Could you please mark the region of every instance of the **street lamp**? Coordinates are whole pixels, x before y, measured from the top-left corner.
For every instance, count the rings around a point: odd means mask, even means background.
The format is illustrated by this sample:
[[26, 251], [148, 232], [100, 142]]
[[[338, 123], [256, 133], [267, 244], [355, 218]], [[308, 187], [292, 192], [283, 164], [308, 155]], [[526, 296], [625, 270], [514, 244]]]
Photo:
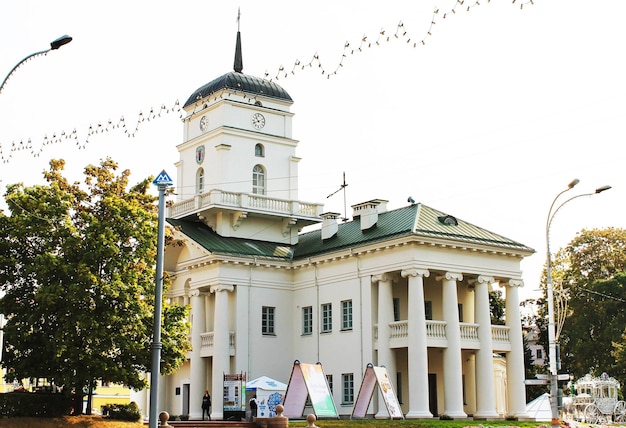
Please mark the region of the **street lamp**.
[[50, 43], [50, 47], [49, 49], [33, 53], [27, 56], [15, 65], [5, 78], [0, 86], [0, 94], [8, 80], [17, 69], [24, 63], [31, 59], [31, 58], [43, 55], [46, 55], [49, 51], [58, 49], [62, 46], [72, 41], [72, 37], [65, 35], [56, 39]]
[[557, 194], [552, 203], [549, 210], [546, 225], [546, 240], [547, 254], [546, 277], [546, 282], [548, 305], [548, 328], [549, 350], [550, 388], [550, 396], [552, 419], [551, 423], [552, 427], [559, 427], [558, 404], [558, 371], [560, 368], [560, 362], [557, 358], [557, 342], [555, 324], [554, 304], [552, 275], [551, 270], [551, 258], [549, 234], [551, 224], [556, 214], [564, 205], [573, 200], [581, 197], [594, 195], [610, 189], [612, 186], [604, 186], [597, 188], [594, 192], [576, 195], [564, 201], [554, 209], [555, 204], [561, 195], [570, 190], [579, 183], [579, 179], [574, 179], [569, 183], [567, 188]]

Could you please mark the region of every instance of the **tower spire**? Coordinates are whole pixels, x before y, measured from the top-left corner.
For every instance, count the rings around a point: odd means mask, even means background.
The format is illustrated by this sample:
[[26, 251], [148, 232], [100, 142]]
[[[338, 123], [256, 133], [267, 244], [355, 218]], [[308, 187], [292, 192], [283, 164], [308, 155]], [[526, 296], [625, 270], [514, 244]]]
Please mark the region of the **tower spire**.
[[238, 12], [237, 21], [238, 29], [237, 34], [235, 54], [234, 65], [234, 71], [240, 73], [242, 72], [243, 68], [242, 51], [241, 46], [240, 25], [240, 21], [241, 13], [239, 7]]

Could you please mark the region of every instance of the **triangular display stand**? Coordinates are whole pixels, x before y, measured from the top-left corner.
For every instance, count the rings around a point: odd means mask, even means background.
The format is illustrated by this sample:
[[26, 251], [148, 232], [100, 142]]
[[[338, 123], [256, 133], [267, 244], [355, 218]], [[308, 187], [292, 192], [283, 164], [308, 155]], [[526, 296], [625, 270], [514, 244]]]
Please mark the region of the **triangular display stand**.
[[382, 397], [388, 411], [390, 419], [400, 418], [404, 420], [404, 417], [392, 384], [388, 376], [385, 366], [374, 366], [369, 363], [364, 374], [360, 389], [352, 413], [352, 418], [365, 418], [371, 400], [378, 384]]
[[307, 399], [310, 398], [314, 413], [317, 418], [339, 418], [328, 383], [321, 364], [320, 363], [314, 364], [302, 363], [296, 359], [294, 364], [285, 395], [283, 406], [284, 410], [283, 415], [290, 418], [302, 418]]

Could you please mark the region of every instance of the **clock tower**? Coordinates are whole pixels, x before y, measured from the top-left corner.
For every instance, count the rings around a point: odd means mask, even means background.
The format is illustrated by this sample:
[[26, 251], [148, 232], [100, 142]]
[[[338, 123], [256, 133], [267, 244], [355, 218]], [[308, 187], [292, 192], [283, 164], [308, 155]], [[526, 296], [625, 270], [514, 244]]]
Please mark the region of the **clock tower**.
[[292, 139], [292, 114], [290, 110], [293, 101], [287, 92], [274, 82], [244, 74], [241, 47], [241, 35], [237, 32], [234, 70], [215, 79], [193, 92], [184, 105], [185, 116], [183, 120], [184, 130], [183, 142], [177, 146], [180, 157], [177, 163], [177, 202], [170, 207], [169, 218], [196, 220], [208, 226], [220, 236], [245, 238], [290, 244], [297, 243], [299, 229], [321, 221], [322, 205], [298, 201], [298, 158], [294, 152], [299, 141]]

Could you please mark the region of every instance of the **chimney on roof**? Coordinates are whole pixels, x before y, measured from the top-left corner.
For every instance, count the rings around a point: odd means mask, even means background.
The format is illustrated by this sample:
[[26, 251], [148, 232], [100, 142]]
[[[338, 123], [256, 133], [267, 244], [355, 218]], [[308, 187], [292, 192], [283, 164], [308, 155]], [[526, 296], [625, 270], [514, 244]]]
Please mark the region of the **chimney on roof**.
[[321, 216], [323, 220], [322, 222], [321, 235], [322, 241], [333, 237], [337, 234], [338, 230], [338, 224], [337, 220], [341, 214], [332, 212], [322, 213]]
[[387, 200], [377, 199], [354, 205], [352, 205], [353, 211], [353, 219], [359, 218], [362, 232], [376, 226], [378, 219], [378, 214], [383, 213], [387, 211]]

